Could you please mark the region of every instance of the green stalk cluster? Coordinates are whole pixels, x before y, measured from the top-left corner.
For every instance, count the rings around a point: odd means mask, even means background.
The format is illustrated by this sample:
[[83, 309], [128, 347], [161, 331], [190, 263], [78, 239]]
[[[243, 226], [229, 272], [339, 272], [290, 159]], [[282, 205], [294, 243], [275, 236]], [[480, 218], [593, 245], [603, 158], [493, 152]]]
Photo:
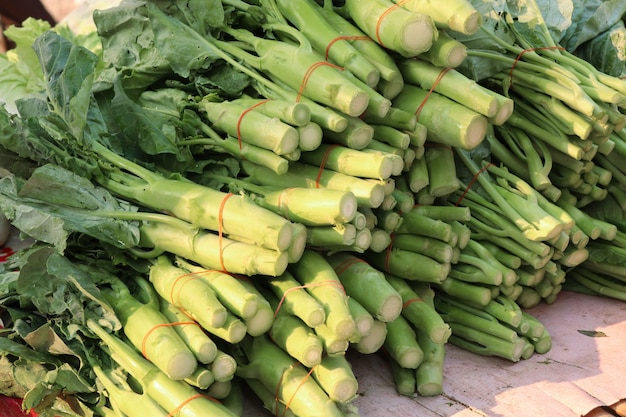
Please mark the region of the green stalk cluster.
[[547, 331], [540, 321], [522, 309], [516, 302], [505, 296], [499, 296], [494, 299], [484, 306], [476, 306], [468, 303], [456, 297], [438, 296], [435, 299], [435, 307], [444, 320], [448, 322], [452, 330], [452, 334], [449, 340], [453, 344], [480, 355], [500, 357], [514, 362], [529, 358], [535, 353], [545, 353], [545, 345], [550, 343], [550, 337]]
[[505, 124], [494, 127], [488, 138], [494, 159], [506, 166], [552, 200], [558, 199], [561, 193], [567, 192], [572, 204], [581, 208], [606, 197], [613, 183], [612, 176], [620, 172], [613, 163], [618, 154], [614, 153], [615, 143], [623, 135], [626, 119], [622, 113], [625, 89], [623, 80], [602, 73], [587, 62], [560, 47], [551, 37], [545, 24], [541, 23], [537, 34], [545, 44], [535, 45], [515, 28], [514, 24], [509, 25], [502, 21], [511, 31], [514, 41], [506, 42], [488, 29], [483, 27], [482, 33], [505, 52], [469, 50], [468, 56], [505, 64], [506, 68], [482, 81], [491, 85], [515, 103], [515, 110]]

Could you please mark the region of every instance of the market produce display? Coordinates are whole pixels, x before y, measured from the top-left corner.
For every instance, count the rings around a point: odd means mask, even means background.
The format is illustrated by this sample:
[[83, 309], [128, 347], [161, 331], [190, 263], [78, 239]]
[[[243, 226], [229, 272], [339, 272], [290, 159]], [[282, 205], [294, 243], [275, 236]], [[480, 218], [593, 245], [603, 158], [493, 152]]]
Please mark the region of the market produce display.
[[525, 309], [555, 301], [563, 289], [626, 300], [626, 166], [625, 5], [611, 0], [584, 7], [567, 1], [496, 2], [446, 1], [446, 7], [426, 1], [202, 0], [157, 1], [123, 0], [118, 5], [93, 11], [94, 30], [83, 33], [32, 19], [5, 31], [17, 46], [0, 57], [0, 165], [0, 210], [16, 231], [33, 242], [2, 263], [0, 302], [4, 324], [1, 359], [6, 380], [0, 394], [23, 398], [23, 407], [45, 416], [242, 416], [243, 392], [252, 392], [276, 416], [358, 417], [358, 384], [345, 353], [385, 355], [398, 395], [435, 396], [443, 393], [446, 344], [515, 362], [552, 349], [551, 331]]

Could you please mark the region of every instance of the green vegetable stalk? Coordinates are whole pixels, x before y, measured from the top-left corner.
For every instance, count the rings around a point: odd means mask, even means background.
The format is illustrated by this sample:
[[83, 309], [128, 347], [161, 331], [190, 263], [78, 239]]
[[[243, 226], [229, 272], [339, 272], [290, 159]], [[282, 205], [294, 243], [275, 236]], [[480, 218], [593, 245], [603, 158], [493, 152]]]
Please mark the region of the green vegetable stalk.
[[386, 351], [402, 367], [416, 370], [423, 359], [424, 355], [423, 351], [417, 341], [415, 331], [409, 321], [402, 315], [392, 321], [386, 323], [387, 327], [387, 336], [383, 345]]
[[412, 0], [402, 3], [402, 7], [414, 11], [428, 14], [432, 17], [437, 27], [441, 29], [447, 29], [464, 34], [470, 35], [478, 31], [482, 23], [482, 18], [478, 10], [475, 9], [470, 1], [464, 0], [456, 0], [446, 4], [445, 8], [438, 7], [428, 0]]
[[[442, 317], [428, 301], [421, 296], [412, 288], [410, 284], [403, 279], [386, 273], [386, 279], [402, 296], [403, 305], [402, 314], [408, 322], [410, 322], [415, 330], [421, 332], [426, 335], [435, 343], [445, 343], [450, 336], [451, 332], [449, 327]], [[435, 294], [431, 290], [426, 292], [432, 297]]]
[[326, 323], [329, 328], [341, 338], [347, 339], [355, 332], [355, 324], [350, 312], [347, 301], [348, 297], [342, 284], [336, 273], [326, 259], [320, 254], [309, 249], [305, 251], [301, 260], [297, 263], [292, 265], [290, 271], [293, 275], [319, 303], [323, 305], [326, 313]]
[[323, 305], [313, 297], [301, 283], [297, 281], [289, 271], [285, 271], [283, 274], [277, 277], [269, 277], [261, 283], [269, 288], [279, 300], [279, 302], [275, 310], [275, 314], [283, 310], [301, 319], [309, 327], [314, 328], [326, 321], [326, 313]]
[[283, 404], [296, 415], [306, 416], [343, 417], [337, 406], [304, 367], [296, 362], [286, 353], [265, 336], [259, 336], [254, 338], [246, 338], [241, 344], [246, 360], [238, 360], [237, 375], [245, 380], [259, 380], [273, 393], [276, 401]]
[[401, 313], [402, 309], [402, 299], [399, 293], [389, 284], [385, 278], [385, 274], [370, 265], [364, 260], [349, 253], [337, 253], [332, 255], [328, 258], [328, 262], [332, 266], [348, 295], [356, 300], [372, 314], [375, 318], [384, 322], [391, 321]]
[[111, 284], [111, 288], [101, 290], [105, 297], [111, 304], [122, 322], [124, 333], [135, 347], [150, 361], [169, 377], [175, 380], [181, 380], [191, 375], [197, 367], [197, 362], [194, 355], [172, 326], [174, 325], [161, 313], [159, 308], [151, 304], [144, 304], [131, 294], [128, 288], [122, 281], [114, 280]]
[[269, 186], [277, 186], [283, 188], [295, 187], [308, 188], [325, 188], [353, 193], [357, 200], [358, 205], [365, 205], [371, 207], [378, 207], [384, 199], [384, 191], [380, 184], [363, 179], [307, 164], [296, 162], [291, 163], [287, 172], [282, 175], [278, 175], [266, 168], [243, 160], [242, 167], [243, 171], [253, 183]]
[[320, 11], [321, 6], [312, 1], [291, 1], [277, 0], [275, 4], [282, 15], [301, 31], [307, 38], [318, 53], [326, 55], [329, 60], [350, 71], [367, 85], [374, 88], [378, 83], [380, 76], [378, 69], [352, 45], [350, 41], [342, 38], [339, 30], [328, 21]]
[[[487, 119], [482, 115], [470, 108], [455, 102], [447, 97], [436, 92], [432, 92], [410, 84], [406, 84], [402, 92], [394, 99], [394, 106], [409, 112], [414, 112], [418, 114], [418, 122], [428, 127], [429, 141], [464, 149], [472, 149], [478, 146], [486, 136], [488, 124]], [[456, 121], [451, 124], [451, 120]]]
[[352, 367], [346, 356], [325, 356], [319, 364], [313, 368], [312, 376], [317, 382], [326, 392], [331, 400], [341, 403], [348, 403], [356, 398], [359, 384], [352, 370]]
[[140, 383], [145, 393], [169, 413], [174, 413], [184, 409], [186, 413], [194, 413], [194, 415], [210, 415], [228, 417], [235, 416], [231, 412], [219, 403], [201, 394], [192, 387], [184, 382], [171, 379], [161, 372], [149, 362], [144, 359], [129, 346], [117, 337], [109, 333], [91, 319], [87, 324], [90, 330], [94, 332], [106, 345], [111, 351], [111, 357]]
[[432, 19], [428, 14], [409, 11], [399, 7], [394, 7], [394, 2], [383, 0], [364, 1], [346, 1], [345, 6], [347, 13], [360, 29], [366, 33], [374, 40], [382, 46], [396, 52], [405, 57], [414, 57], [427, 50], [431, 47], [433, 40], [437, 38], [438, 32]]
[[180, 221], [182, 228], [162, 223], [146, 223], [142, 224], [140, 245], [147, 248], [155, 248], [159, 250], [166, 251], [197, 263], [209, 269], [224, 271], [246, 275], [262, 274], [276, 276], [284, 272], [288, 263], [288, 253], [268, 249], [249, 243], [230, 239], [205, 230], [200, 230]]

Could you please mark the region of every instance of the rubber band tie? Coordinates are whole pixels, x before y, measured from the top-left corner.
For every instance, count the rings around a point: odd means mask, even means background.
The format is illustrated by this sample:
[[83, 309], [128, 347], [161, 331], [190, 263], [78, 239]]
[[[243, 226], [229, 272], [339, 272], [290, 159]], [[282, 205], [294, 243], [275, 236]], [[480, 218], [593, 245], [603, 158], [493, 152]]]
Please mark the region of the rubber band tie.
[[[194, 280], [200, 278], [198, 275], [192, 272], [190, 272], [185, 274], [179, 275], [175, 280], [173, 284], [170, 289], [170, 302], [176, 306], [180, 306], [179, 297], [180, 299], [180, 293], [185, 284]], [[174, 291], [178, 284], [181, 279], [186, 279], [177, 290], [175, 297]]]
[[363, 263], [368, 264], [366, 261], [360, 258], [356, 257], [351, 257], [351, 258], [344, 261], [338, 265], [334, 268], [335, 271], [338, 276], [342, 274], [351, 266], [356, 263]]
[[408, 0], [401, 0], [399, 1], [388, 8], [382, 13], [378, 19], [375, 31], [376, 37], [379, 44], [384, 47], [384, 45], [381, 39], [380, 35], [380, 31], [383, 19], [389, 14], [395, 10], [396, 9], [402, 6], [402, 4], [406, 3]]
[[205, 398], [210, 400], [214, 402], [220, 402], [216, 400], [216, 399], [206, 395], [198, 393], [198, 394], [193, 395], [184, 401], [180, 404], [173, 410], [169, 413], [168, 413], [167, 417], [173, 417], [177, 413], [186, 405], [193, 400], [199, 398]]
[[415, 112], [416, 118], [418, 121], [421, 112], [423, 109], [426, 103], [437, 86], [439, 84], [443, 77], [448, 71], [452, 69], [452, 67], [446, 67], [441, 70], [430, 89], [429, 90], [423, 100], [420, 104]]
[[322, 66], [327, 66], [335, 68], [343, 71], [343, 68], [337, 65], [330, 63], [326, 61], [319, 61], [314, 63], [309, 67], [305, 73], [296, 97], [296, 102], [300, 101], [303, 95], [304, 90], [308, 81], [315, 69], [316, 69]]
[[341, 283], [336, 280], [326, 280], [315, 283], [302, 285], [292, 287], [286, 290], [283, 294], [280, 300], [274, 313], [274, 317], [276, 317], [286, 298], [288, 294], [294, 291], [299, 290], [310, 288], [314, 288], [327, 285], [334, 286], [341, 290], [344, 294], [346, 293], [345, 289]]
[[349, 41], [350, 40], [371, 40], [370, 36], [362, 35], [360, 36], [341, 36], [337, 37], [330, 41], [325, 50], [325, 60], [328, 61], [330, 48], [337, 42], [343, 40]]
[[220, 205], [218, 217], [218, 226], [219, 248], [219, 258], [221, 267], [224, 272], [228, 272], [227, 271], [224, 264], [223, 255], [223, 212], [225, 205], [226, 201], [234, 194], [228, 193], [223, 199]]
[[543, 47], [531, 48], [523, 50], [518, 54], [511, 67], [509, 71], [509, 76], [511, 85], [511, 89], [513, 85], [512, 81], [513, 79], [513, 72], [518, 63], [522, 58], [525, 53], [529, 52], [533, 52], [541, 50], [564, 50], [566, 49], [560, 46], [552, 46], [550, 47]]
[[489, 163], [483, 167], [476, 173], [459, 198], [455, 204], [455, 206], [459, 206], [462, 201], [465, 197], [475, 182], [478, 178], [478, 176], [484, 172], [491, 166], [496, 166], [492, 163]]
[[251, 106], [243, 111], [239, 117], [236, 125], [237, 135], [238, 142], [240, 151], [241, 153], [243, 144], [242, 145], [241, 124], [243, 119], [246, 114], [258, 107], [262, 105], [271, 100], [272, 99], [265, 99]]
[[[279, 398], [279, 390], [284, 378], [286, 372], [300, 364], [299, 362], [295, 362], [284, 370], [278, 382], [275, 392], [275, 415], [278, 417], [278, 405], [280, 401]], [[298, 391], [308, 379], [311, 375], [314, 369], [313, 366], [307, 373], [291, 396], [288, 401], [285, 402], [285, 409], [283, 410], [282, 417], [286, 415], [288, 408], [289, 410], [290, 405]]]
[[332, 144], [327, 147], [327, 148], [322, 158], [318, 173], [316, 177], [316, 183], [315, 181], [316, 188], [320, 188], [320, 180], [322, 176], [324, 169], [325, 166], [327, 162], [331, 152], [335, 147], [340, 146], [337, 144]]
[[189, 322], [173, 322], [163, 323], [156, 325], [149, 329], [147, 333], [144, 336], [142, 340], [141, 351], [143, 356], [148, 359], [148, 357], [146, 353], [146, 349], [147, 341], [152, 332], [159, 328], [166, 327], [170, 327], [182, 325], [198, 325], [194, 320]]
[[408, 300], [403, 304], [402, 308], [403, 310], [412, 304], [418, 302], [423, 302], [423, 299], [422, 299], [418, 297], [417, 298], [413, 298]]

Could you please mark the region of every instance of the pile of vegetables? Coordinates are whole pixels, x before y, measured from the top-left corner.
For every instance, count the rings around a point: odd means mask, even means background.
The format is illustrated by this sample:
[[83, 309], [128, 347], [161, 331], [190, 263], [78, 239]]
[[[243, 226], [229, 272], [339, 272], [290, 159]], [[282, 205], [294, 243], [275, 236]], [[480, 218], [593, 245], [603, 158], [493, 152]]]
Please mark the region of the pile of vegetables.
[[[31, 244], [2, 264], [0, 302], [3, 313], [2, 365], [10, 380], [1, 393], [22, 398], [24, 407], [45, 416], [240, 416], [244, 391], [253, 392], [273, 415], [357, 417], [358, 383], [345, 353], [385, 354], [398, 394], [432, 396], [443, 393], [446, 344], [516, 362], [551, 349], [550, 331], [526, 310], [543, 302], [554, 303], [563, 289], [626, 299], [626, 167], [626, 82], [623, 2], [607, 1], [582, 9], [548, 7], [550, 2], [493, 2], [447, 1], [445, 8], [427, 1], [201, 0], [122, 0], [118, 6], [93, 12], [94, 31], [80, 34], [31, 19], [5, 32], [18, 46], [0, 57], [0, 166], [0, 211]], [[598, 9], [585, 26], [577, 15]]]

